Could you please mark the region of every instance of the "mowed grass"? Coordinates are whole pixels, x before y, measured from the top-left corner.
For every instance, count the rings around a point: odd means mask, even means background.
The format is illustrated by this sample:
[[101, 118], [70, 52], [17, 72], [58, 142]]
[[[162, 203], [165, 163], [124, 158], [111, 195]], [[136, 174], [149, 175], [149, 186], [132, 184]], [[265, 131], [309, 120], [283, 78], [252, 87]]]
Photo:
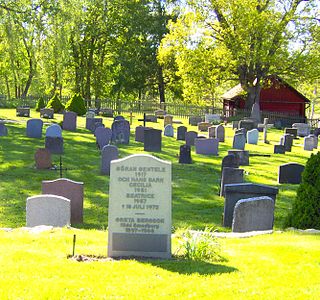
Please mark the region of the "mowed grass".
[[[27, 197], [41, 193], [41, 181], [59, 178], [58, 171], [34, 169], [34, 153], [38, 147], [44, 147], [44, 133], [42, 139], [30, 139], [25, 136], [27, 118], [17, 118], [13, 109], [0, 109], [0, 118], [15, 120], [20, 123], [7, 123], [9, 133], [8, 137], [0, 137], [0, 227], [12, 227], [13, 231], [7, 232], [0, 230], [0, 299], [200, 299], [318, 299], [320, 292], [320, 236], [303, 234], [296, 232], [276, 232], [271, 235], [260, 236], [242, 239], [219, 239], [221, 254], [226, 260], [218, 262], [194, 261], [182, 259], [164, 260], [135, 260], [131, 259], [87, 262], [80, 262], [66, 258], [72, 253], [73, 234], [77, 236], [76, 255], [107, 256], [108, 193], [109, 177], [100, 175], [100, 155], [95, 143], [95, 137], [85, 128], [85, 118], [78, 118], [78, 132], [63, 132], [65, 152], [62, 157], [64, 166], [70, 169], [63, 175], [73, 180], [85, 182], [84, 206], [84, 224], [76, 224], [72, 229], [56, 229], [38, 234], [30, 233], [18, 227], [25, 227], [25, 209]], [[172, 162], [172, 174], [173, 230], [188, 227], [195, 229], [213, 227], [221, 231], [229, 231], [221, 226], [224, 199], [218, 196], [221, 161], [231, 147], [233, 130], [226, 127], [226, 142], [219, 145], [219, 157], [196, 155], [192, 148], [193, 165], [182, 165], [178, 163], [179, 146], [184, 143], [173, 138], [163, 137], [162, 152], [150, 154]], [[269, 144], [264, 144], [261, 138], [258, 145], [247, 145], [246, 149], [255, 154], [270, 154], [270, 157], [255, 156], [250, 158], [250, 166], [244, 166], [246, 181], [279, 187], [275, 213], [275, 230], [281, 229], [283, 221], [291, 207], [298, 185], [281, 185], [277, 183], [278, 169], [281, 164], [289, 162], [305, 163], [311, 153], [302, 149], [303, 139], [294, 140], [293, 152], [282, 155], [273, 155], [273, 145], [278, 144], [283, 131], [272, 129], [268, 133]], [[142, 144], [134, 141], [134, 128], [141, 123], [137, 119], [143, 115], [134, 114], [130, 145], [119, 145], [120, 157], [136, 153], [144, 153]], [[173, 254], [179, 249], [178, 240], [173, 235]], [[52, 122], [60, 123], [63, 117], [57, 114]], [[104, 118], [104, 125], [111, 127], [112, 119]], [[163, 129], [163, 121], [159, 120], [153, 127]], [[187, 119], [180, 119], [191, 131], [197, 128], [187, 125]], [[59, 165], [59, 156], [53, 155], [53, 163]], [[32, 111], [31, 117], [39, 118], [39, 113]], [[180, 125], [174, 124], [175, 129]]]

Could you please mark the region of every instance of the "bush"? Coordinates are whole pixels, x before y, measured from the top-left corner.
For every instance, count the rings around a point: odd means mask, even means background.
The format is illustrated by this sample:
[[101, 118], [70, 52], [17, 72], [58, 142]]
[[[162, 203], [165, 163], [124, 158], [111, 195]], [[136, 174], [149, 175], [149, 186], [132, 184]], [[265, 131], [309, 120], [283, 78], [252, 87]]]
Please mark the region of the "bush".
[[301, 229], [305, 229], [309, 228], [320, 229], [320, 151], [316, 154], [311, 154], [311, 156], [308, 160], [305, 167], [304, 171], [302, 175], [302, 181], [297, 191], [296, 197], [293, 203], [292, 210], [288, 215], [285, 224], [286, 227], [293, 227]]
[[37, 102], [36, 107], [36, 111], [39, 112], [41, 111], [39, 110], [45, 107], [45, 103], [43, 97], [40, 97]]
[[64, 107], [64, 106], [61, 102], [59, 98], [58, 94], [55, 94], [49, 101], [47, 104], [46, 108], [53, 108], [55, 113], [58, 113], [63, 111]]
[[81, 116], [85, 114], [86, 113], [86, 109], [84, 99], [78, 94], [76, 94], [71, 97], [71, 99], [66, 103], [65, 108], [65, 110], [70, 111], [76, 112], [78, 116]]

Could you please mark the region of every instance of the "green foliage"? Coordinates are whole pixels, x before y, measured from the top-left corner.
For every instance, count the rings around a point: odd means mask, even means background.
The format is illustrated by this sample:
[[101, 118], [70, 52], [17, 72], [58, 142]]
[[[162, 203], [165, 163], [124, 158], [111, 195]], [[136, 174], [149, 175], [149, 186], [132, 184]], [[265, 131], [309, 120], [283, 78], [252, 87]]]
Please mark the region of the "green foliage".
[[194, 260], [217, 261], [221, 261], [224, 259], [220, 255], [220, 247], [218, 242], [216, 238], [212, 234], [213, 230], [206, 227], [203, 232], [199, 231], [195, 232], [190, 231], [190, 229], [183, 230], [177, 235], [179, 239], [180, 247], [177, 252], [182, 252], [182, 256], [187, 259]]
[[311, 228], [320, 229], [320, 162], [320, 151], [316, 154], [311, 154], [311, 156], [307, 162], [305, 169], [302, 176], [302, 182], [299, 187], [297, 191], [297, 195], [293, 203], [292, 210], [288, 216], [285, 225], [303, 229]]
[[37, 102], [36, 107], [37, 108], [35, 108], [38, 113], [42, 107], [43, 108], [45, 107], [45, 103], [43, 97], [40, 97]]
[[85, 114], [86, 113], [86, 109], [84, 100], [80, 94], [74, 94], [66, 104], [65, 106], [65, 110], [68, 111], [72, 111], [76, 113], [77, 113], [78, 116], [81, 116]]
[[60, 112], [64, 109], [64, 105], [61, 102], [58, 94], [55, 94], [49, 101], [46, 106], [46, 108], [53, 108], [55, 113], [59, 113]]

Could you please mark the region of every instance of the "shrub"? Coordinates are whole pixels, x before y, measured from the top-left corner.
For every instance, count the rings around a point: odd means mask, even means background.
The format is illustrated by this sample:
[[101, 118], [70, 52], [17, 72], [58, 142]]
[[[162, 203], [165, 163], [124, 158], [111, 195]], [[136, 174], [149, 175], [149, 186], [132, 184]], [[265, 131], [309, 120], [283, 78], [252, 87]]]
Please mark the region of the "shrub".
[[45, 107], [45, 103], [43, 97], [40, 97], [37, 102], [36, 107], [36, 111], [39, 112], [40, 110], [41, 109]]
[[81, 116], [85, 114], [86, 113], [86, 109], [84, 99], [78, 94], [76, 94], [71, 97], [71, 99], [66, 103], [65, 108], [65, 110], [70, 111], [76, 112], [78, 116]]
[[64, 107], [64, 106], [61, 102], [59, 98], [58, 94], [55, 94], [49, 101], [46, 106], [46, 108], [53, 108], [55, 113], [59, 113], [59, 112], [63, 111]]
[[302, 174], [302, 181], [297, 191], [297, 194], [292, 206], [292, 211], [288, 215], [286, 219], [285, 226], [288, 227], [293, 227], [303, 229], [312, 228], [316, 229], [320, 229], [320, 151], [316, 154], [311, 154], [311, 156], [308, 160], [305, 167], [304, 171]]

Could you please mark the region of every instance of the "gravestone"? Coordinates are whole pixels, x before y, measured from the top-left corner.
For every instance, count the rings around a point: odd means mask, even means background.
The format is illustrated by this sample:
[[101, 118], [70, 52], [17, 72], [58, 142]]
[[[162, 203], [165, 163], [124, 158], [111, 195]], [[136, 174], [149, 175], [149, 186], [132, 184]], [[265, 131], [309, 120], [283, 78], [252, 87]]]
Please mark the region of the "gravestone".
[[283, 145], [274, 145], [274, 154], [285, 154], [285, 146]]
[[129, 144], [130, 136], [130, 126], [129, 121], [125, 120], [117, 120], [112, 123], [112, 128], [111, 126], [112, 132], [112, 142], [118, 144]]
[[27, 121], [26, 133], [27, 137], [34, 138], [41, 138], [42, 136], [43, 121], [40, 119], [31, 119]]
[[263, 196], [262, 197], [258, 197], [243, 199], [239, 200], [236, 204], [234, 210], [232, 226], [232, 232], [243, 232], [273, 230], [274, 214], [274, 201], [271, 197]]
[[216, 122], [220, 122], [221, 120], [221, 118], [219, 114], [205, 114], [205, 122], [209, 123]]
[[212, 126], [208, 128], [208, 134], [209, 138], [216, 138], [216, 127], [218, 126]]
[[276, 196], [278, 192], [278, 188], [273, 187], [264, 185], [249, 183], [241, 183], [237, 184], [226, 184], [224, 187], [225, 202], [224, 207], [224, 214], [223, 227], [231, 227], [232, 223], [234, 208], [238, 200], [250, 198], [254, 197], [267, 196], [272, 198], [275, 203]]
[[239, 166], [239, 157], [233, 154], [228, 154], [222, 159], [221, 168], [221, 170], [222, 172], [225, 167], [235, 168], [238, 168]]
[[194, 131], [188, 131], [187, 133], [186, 131], [185, 138], [186, 145], [193, 146], [194, 144], [195, 138], [197, 138], [198, 134], [198, 133]]
[[47, 127], [46, 131], [46, 135], [44, 136], [49, 137], [62, 137], [62, 131], [61, 127], [57, 124], [54, 124]]
[[298, 133], [298, 129], [296, 128], [285, 128], [284, 131], [285, 134], [290, 134], [294, 136], [294, 138], [297, 138]]
[[70, 224], [71, 209], [70, 208], [70, 200], [64, 197], [60, 196], [44, 194], [45, 195], [39, 195], [27, 198], [26, 207], [26, 227], [32, 227], [41, 225], [45, 225], [57, 227], [69, 226]]
[[293, 143], [293, 136], [290, 134], [284, 134], [280, 139], [280, 145], [284, 145], [286, 153], [287, 152], [291, 152], [292, 147]]
[[192, 164], [191, 151], [191, 147], [188, 145], [181, 145], [180, 148], [179, 159], [179, 163], [184, 164]]
[[195, 138], [194, 144], [195, 146], [195, 150], [196, 154], [209, 155], [218, 155], [219, 140], [217, 138], [203, 139]]
[[150, 155], [141, 155], [131, 155], [131, 156], [111, 162], [111, 169], [109, 195], [108, 228], [108, 257], [129, 257], [134, 256], [141, 257], [164, 258], [171, 258], [171, 168], [171, 162], [167, 162], [154, 157]]
[[220, 196], [224, 196], [224, 186], [227, 184], [243, 183], [244, 181], [244, 171], [243, 169], [228, 167], [224, 167], [222, 170], [221, 180], [220, 191]]
[[71, 111], [66, 111], [63, 116], [63, 130], [72, 131], [76, 131], [77, 123], [77, 114], [75, 112]]
[[63, 138], [61, 137], [53, 137], [49, 136], [45, 138], [45, 148], [49, 150], [52, 154], [63, 154]]
[[103, 120], [102, 118], [90, 118], [92, 117], [88, 118], [87, 116], [86, 121], [86, 129], [91, 130], [89, 131], [94, 132], [96, 128], [100, 126], [100, 127], [104, 125], [99, 125], [97, 124], [102, 124]]
[[38, 148], [34, 156], [36, 168], [39, 169], [48, 169], [52, 167], [51, 153], [48, 149], [44, 148]]
[[98, 127], [95, 131], [96, 143], [98, 145], [99, 149], [102, 149], [104, 146], [109, 144], [111, 140], [112, 136], [112, 130], [109, 128], [102, 127]]
[[174, 129], [172, 125], [170, 124], [169, 124], [165, 126], [164, 132], [164, 136], [170, 137], [174, 137]]
[[246, 132], [245, 128], [240, 128], [235, 130], [235, 134], [243, 134], [246, 138]]
[[8, 130], [4, 123], [0, 123], [0, 136], [7, 136], [8, 134]]
[[317, 138], [320, 134], [320, 128], [315, 128], [313, 132], [313, 134], [317, 136]]
[[17, 107], [16, 110], [16, 116], [25, 117], [30, 117], [30, 107]]
[[151, 122], [156, 123], [157, 121], [157, 116], [153, 115], [146, 115], [146, 119], [149, 121], [147, 122]]
[[245, 120], [240, 120], [238, 126], [239, 129], [243, 128], [245, 131], [246, 132], [250, 130], [255, 129], [257, 127], [254, 121], [253, 120], [249, 120], [247, 119]]
[[[218, 125], [218, 127], [217, 125], [215, 129], [216, 133], [215, 134], [216, 138], [218, 138], [219, 142], [224, 142], [225, 140], [225, 129], [223, 125]], [[209, 135], [210, 137], [210, 132]]]
[[79, 182], [73, 181], [69, 179], [63, 178], [58, 179], [49, 181], [42, 181], [42, 194], [48, 194], [60, 196], [64, 197], [70, 200], [71, 214], [71, 224], [77, 224], [83, 222], [83, 210], [84, 188], [84, 182]]
[[240, 133], [241, 134], [235, 134], [233, 140], [233, 148], [235, 149], [244, 150], [246, 142], [246, 138], [245, 135]]
[[199, 122], [198, 125], [198, 130], [201, 131], [208, 131], [208, 128], [212, 126], [212, 125], [211, 123], [203, 122]]
[[156, 110], [154, 113], [157, 118], [162, 119], [163, 119], [166, 114], [166, 111], [159, 109], [160, 110]]
[[247, 143], [250, 144], [256, 144], [254, 145], [258, 144], [259, 136], [259, 131], [257, 129], [254, 129], [247, 131]]
[[292, 128], [296, 128], [297, 130], [297, 135], [301, 137], [304, 137], [309, 135], [311, 129], [309, 125], [304, 123], [294, 123], [293, 125], [292, 123]]
[[95, 112], [91, 110], [89, 110], [88, 112], [87, 110], [86, 117], [87, 118], [95, 118]]
[[181, 140], [185, 141], [185, 135], [187, 131], [187, 127], [183, 126], [179, 126], [177, 129], [177, 140]]
[[114, 110], [110, 108], [103, 108], [101, 109], [100, 110], [100, 115], [101, 115], [105, 117], [113, 117], [114, 113]]
[[110, 175], [110, 164], [112, 160], [115, 160], [119, 158], [119, 152], [117, 147], [113, 145], [107, 145], [105, 146], [104, 146], [101, 152], [101, 174], [106, 175]]
[[171, 115], [165, 115], [164, 118], [164, 126], [165, 128], [168, 124], [172, 125], [173, 121], [173, 116]]
[[54, 117], [54, 109], [52, 108], [41, 108], [40, 111], [40, 117], [49, 119], [53, 119]]
[[278, 183], [301, 184], [302, 175], [302, 171], [303, 172], [305, 167], [303, 165], [296, 163], [286, 163], [288, 164], [284, 164], [279, 167], [278, 179]]
[[231, 155], [233, 155], [237, 157], [239, 165], [244, 166], [248, 166], [249, 164], [249, 151], [243, 150], [228, 150], [228, 154]]
[[232, 128], [234, 129], [238, 129], [239, 125], [239, 121], [232, 121]]
[[150, 127], [141, 126], [137, 126], [139, 127], [136, 127], [135, 132], [135, 141], [144, 143], [144, 130], [146, 129], [150, 129]]
[[203, 121], [203, 118], [199, 116], [190, 116], [189, 119], [189, 125], [195, 126], [199, 125], [197, 124]]
[[309, 151], [313, 151], [314, 147], [314, 139], [312, 137], [308, 136], [307, 136], [305, 137], [304, 138], [304, 150]]
[[105, 127], [105, 126], [104, 124], [100, 122], [98, 122], [94, 123], [91, 127], [91, 130], [90, 130], [95, 136], [95, 133], [96, 129], [101, 127]]
[[161, 151], [162, 141], [162, 135], [161, 137], [162, 132], [163, 131], [159, 130], [151, 128], [152, 129], [145, 129], [144, 132], [144, 151], [155, 152], [159, 152]]
[[123, 116], [119, 115], [114, 117], [114, 121], [122, 120], [126, 120], [125, 119]]
[[313, 144], [314, 149], [317, 149], [318, 147], [318, 137], [316, 136], [317, 135], [311, 134], [307, 136], [313, 139], [314, 145]]
[[257, 121], [258, 122], [262, 121], [261, 120], [261, 115], [259, 102], [258, 104], [257, 102], [253, 104], [251, 112], [251, 118]]

